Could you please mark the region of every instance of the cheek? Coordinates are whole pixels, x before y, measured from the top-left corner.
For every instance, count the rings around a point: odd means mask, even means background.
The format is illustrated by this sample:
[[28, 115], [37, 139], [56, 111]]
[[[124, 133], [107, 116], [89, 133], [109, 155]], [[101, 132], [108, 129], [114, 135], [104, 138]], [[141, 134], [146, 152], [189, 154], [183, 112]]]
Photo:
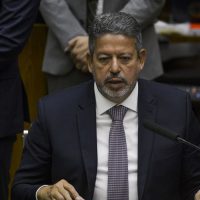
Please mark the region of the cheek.
[[134, 67], [126, 68], [126, 71], [125, 69], [124, 74], [128, 82], [131, 83], [137, 79], [141, 70], [139, 66], [136, 67], [132, 68]]
[[103, 82], [105, 79], [107, 75], [107, 72], [105, 70], [101, 69], [97, 70], [96, 69], [94, 73], [96, 74], [94, 74], [95, 76], [96, 81], [99, 82]]

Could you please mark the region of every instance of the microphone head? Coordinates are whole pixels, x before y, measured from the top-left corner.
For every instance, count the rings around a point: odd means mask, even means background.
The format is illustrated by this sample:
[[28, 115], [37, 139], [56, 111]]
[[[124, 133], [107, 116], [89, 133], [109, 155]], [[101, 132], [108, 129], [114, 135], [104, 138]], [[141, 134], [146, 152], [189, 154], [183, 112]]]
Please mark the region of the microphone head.
[[174, 132], [159, 125], [152, 121], [148, 120], [144, 120], [143, 123], [144, 127], [158, 134], [166, 137], [172, 140], [178, 141], [177, 140], [177, 139], [179, 136], [178, 134]]

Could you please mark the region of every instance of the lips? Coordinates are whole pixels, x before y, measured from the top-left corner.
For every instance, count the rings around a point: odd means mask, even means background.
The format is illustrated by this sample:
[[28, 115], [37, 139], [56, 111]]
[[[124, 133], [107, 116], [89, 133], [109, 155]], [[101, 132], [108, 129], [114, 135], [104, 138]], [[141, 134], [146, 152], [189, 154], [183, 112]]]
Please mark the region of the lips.
[[106, 82], [111, 83], [116, 83], [123, 82], [125, 81], [121, 78], [117, 77], [112, 77], [114, 78], [110, 78], [106, 80]]
[[125, 84], [125, 83], [122, 79], [118, 78], [112, 78], [106, 81], [106, 85], [110, 88], [116, 90], [121, 89]]
[[122, 79], [118, 78], [111, 78], [107, 80], [106, 83], [118, 84], [119, 83], [124, 83], [124, 81]]

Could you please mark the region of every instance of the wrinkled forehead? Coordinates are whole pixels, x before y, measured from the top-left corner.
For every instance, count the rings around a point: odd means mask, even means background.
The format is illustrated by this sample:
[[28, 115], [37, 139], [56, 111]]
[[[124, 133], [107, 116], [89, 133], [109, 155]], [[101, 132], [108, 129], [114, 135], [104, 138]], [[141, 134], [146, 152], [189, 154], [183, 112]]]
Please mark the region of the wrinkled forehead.
[[135, 37], [132, 37], [121, 34], [114, 34], [106, 33], [108, 34], [104, 34], [100, 36], [95, 39], [95, 49], [101, 47], [110, 47], [121, 46], [125, 48], [129, 48], [130, 47], [135, 48], [136, 46], [136, 41]]

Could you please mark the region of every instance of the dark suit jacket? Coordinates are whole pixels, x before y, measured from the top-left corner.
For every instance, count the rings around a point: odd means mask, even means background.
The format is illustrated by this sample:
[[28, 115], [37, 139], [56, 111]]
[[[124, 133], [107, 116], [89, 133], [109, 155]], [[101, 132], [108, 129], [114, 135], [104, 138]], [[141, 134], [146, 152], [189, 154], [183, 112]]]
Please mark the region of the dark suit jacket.
[[37, 13], [37, 9], [39, 5], [39, 0], [13, 0], [1, 0], [0, 5], [0, 138], [8, 136], [13, 135], [22, 131], [23, 127], [23, 116], [22, 93], [22, 88], [21, 81], [19, 76], [18, 63], [18, 55], [21, 51], [30, 32]]
[[[95, 99], [93, 86], [93, 82], [89, 82], [42, 99], [39, 104], [39, 113], [38, 120], [33, 124], [26, 141], [22, 162], [19, 170], [16, 175], [12, 192], [13, 200], [34, 200], [37, 188], [44, 184], [51, 184], [63, 179], [69, 181], [86, 200], [91, 200], [93, 195], [97, 169], [97, 153]], [[192, 111], [188, 94], [173, 88], [148, 81], [139, 80], [138, 113], [139, 120], [138, 143], [138, 188], [139, 200], [193, 200], [194, 193], [200, 188], [200, 154], [195, 153], [192, 149], [162, 137], [144, 128], [142, 124], [143, 119], [149, 119], [180, 134], [181, 136], [198, 145], [200, 141], [200, 131], [198, 123]]]

